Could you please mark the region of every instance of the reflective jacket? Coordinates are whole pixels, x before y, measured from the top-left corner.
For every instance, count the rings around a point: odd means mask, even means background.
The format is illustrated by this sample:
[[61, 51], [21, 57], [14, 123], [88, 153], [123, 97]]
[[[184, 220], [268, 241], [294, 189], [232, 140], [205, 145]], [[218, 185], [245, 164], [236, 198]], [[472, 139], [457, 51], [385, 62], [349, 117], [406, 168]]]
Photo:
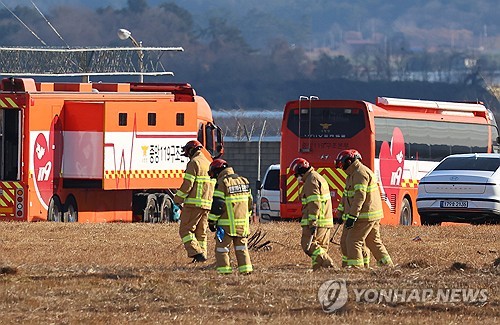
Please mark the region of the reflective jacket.
[[372, 171], [358, 160], [356, 160], [346, 170], [347, 175], [345, 187], [341, 201], [338, 207], [338, 211], [342, 212], [342, 218], [347, 221], [347, 215], [350, 215], [358, 217], [358, 222], [363, 220], [368, 221], [383, 219], [383, 211], [380, 193], [376, 177]]
[[180, 188], [178, 189], [174, 198], [174, 202], [178, 204], [184, 203], [184, 206], [193, 207], [198, 207], [204, 209], [210, 210], [211, 207], [215, 181], [209, 177], [208, 173], [210, 162], [203, 154], [200, 149], [191, 158], [187, 165], [183, 182]]
[[316, 223], [317, 227], [333, 227], [333, 216], [332, 211], [331, 196], [328, 183], [312, 166], [303, 176], [303, 181], [302, 192], [300, 197], [302, 202], [302, 213], [301, 226], [309, 226]]
[[252, 214], [252, 210], [253, 202], [249, 182], [246, 178], [235, 174], [232, 167], [225, 168], [218, 176], [216, 186], [214, 193], [214, 198], [220, 198], [225, 201], [224, 210], [220, 216], [210, 213], [208, 219], [213, 221], [217, 221], [217, 225], [223, 227], [226, 234], [232, 236], [245, 237], [249, 235], [249, 219]]

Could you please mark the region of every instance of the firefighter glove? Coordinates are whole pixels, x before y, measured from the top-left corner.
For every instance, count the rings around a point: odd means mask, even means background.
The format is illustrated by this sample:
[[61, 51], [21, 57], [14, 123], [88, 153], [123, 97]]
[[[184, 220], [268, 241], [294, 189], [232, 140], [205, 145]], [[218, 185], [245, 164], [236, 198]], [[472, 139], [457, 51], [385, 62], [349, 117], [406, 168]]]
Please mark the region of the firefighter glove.
[[337, 224], [342, 224], [343, 222], [343, 221], [342, 217], [338, 217], [340, 218], [333, 218], [334, 223]]
[[180, 218], [181, 212], [181, 206], [177, 204], [173, 204], [172, 207], [172, 221], [173, 221], [177, 222]]
[[346, 229], [350, 229], [353, 228], [355, 222], [358, 218], [355, 216], [348, 214], [347, 217], [347, 219], [345, 223], [345, 227]]
[[215, 232], [217, 229], [217, 222], [213, 220], [209, 220], [208, 225], [209, 229], [211, 232]]

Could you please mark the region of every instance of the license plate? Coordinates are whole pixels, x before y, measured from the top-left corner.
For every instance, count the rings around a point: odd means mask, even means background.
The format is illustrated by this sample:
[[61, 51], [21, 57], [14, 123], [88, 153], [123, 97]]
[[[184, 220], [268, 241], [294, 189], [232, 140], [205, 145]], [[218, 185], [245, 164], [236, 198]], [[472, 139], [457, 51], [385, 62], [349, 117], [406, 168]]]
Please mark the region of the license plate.
[[440, 207], [443, 208], [468, 208], [468, 201], [440, 201]]

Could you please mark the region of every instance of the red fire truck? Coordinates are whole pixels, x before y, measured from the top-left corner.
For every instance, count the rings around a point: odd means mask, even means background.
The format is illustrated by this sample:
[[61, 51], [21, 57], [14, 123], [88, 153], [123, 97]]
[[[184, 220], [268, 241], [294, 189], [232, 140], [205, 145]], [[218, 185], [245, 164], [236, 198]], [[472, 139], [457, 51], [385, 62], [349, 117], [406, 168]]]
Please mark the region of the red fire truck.
[[181, 185], [187, 160], [182, 154], [182, 146], [190, 140], [197, 139], [204, 144], [207, 157], [219, 157], [223, 152], [223, 143], [220, 129], [214, 124], [209, 104], [187, 83], [37, 83], [32, 79], [7, 78], [0, 83], [0, 220], [87, 222], [124, 222], [139, 221], [152, 222], [169, 221], [172, 213], [172, 199], [176, 189]]
[[333, 206], [335, 210], [342, 195], [346, 174], [341, 170], [335, 168], [334, 160], [341, 150], [352, 148], [356, 149], [361, 153], [363, 162], [374, 171], [378, 178], [384, 207], [384, 218], [381, 223], [406, 225], [420, 224], [416, 203], [418, 181], [442, 159], [451, 154], [477, 152], [492, 152], [498, 135], [496, 124], [492, 113], [482, 103], [466, 103], [442, 102], [381, 97], [377, 98], [376, 104], [354, 100], [320, 100], [316, 97], [307, 97], [301, 96], [299, 100], [288, 102], [284, 109], [282, 124], [280, 191], [281, 195], [280, 213], [282, 218], [299, 218], [301, 214], [301, 204], [298, 199], [301, 186], [287, 168], [295, 157], [304, 157], [324, 176], [330, 185]]

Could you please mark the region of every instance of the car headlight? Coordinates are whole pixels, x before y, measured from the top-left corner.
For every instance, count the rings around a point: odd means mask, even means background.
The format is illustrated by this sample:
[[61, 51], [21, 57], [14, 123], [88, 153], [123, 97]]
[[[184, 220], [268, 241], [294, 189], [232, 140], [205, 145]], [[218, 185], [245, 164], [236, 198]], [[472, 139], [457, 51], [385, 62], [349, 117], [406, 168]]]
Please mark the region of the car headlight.
[[263, 210], [270, 210], [269, 200], [266, 198], [261, 198], [260, 205], [260, 209]]

